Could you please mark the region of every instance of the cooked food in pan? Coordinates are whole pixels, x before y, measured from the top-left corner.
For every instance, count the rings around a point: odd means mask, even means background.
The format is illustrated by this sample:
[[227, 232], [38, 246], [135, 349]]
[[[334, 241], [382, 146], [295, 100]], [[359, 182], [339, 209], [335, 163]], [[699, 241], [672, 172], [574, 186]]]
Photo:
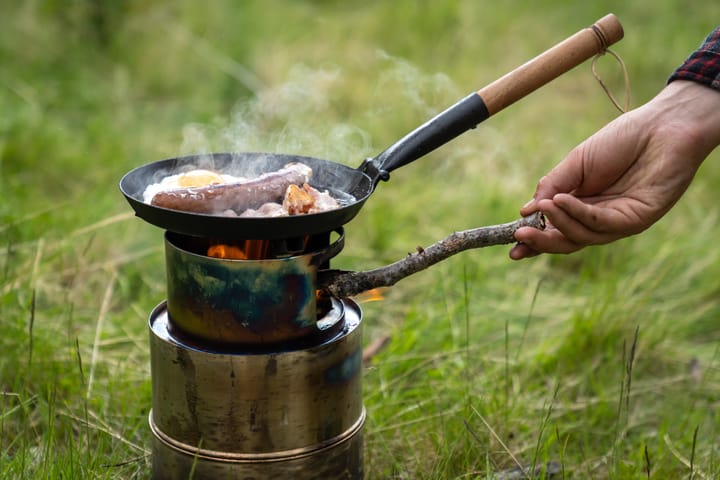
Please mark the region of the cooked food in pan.
[[143, 195], [145, 202], [158, 207], [191, 212], [227, 216], [252, 217], [273, 217], [317, 213], [339, 208], [338, 202], [327, 192], [321, 192], [309, 185], [313, 169], [301, 163], [289, 163], [279, 170], [267, 173], [251, 180], [208, 170], [197, 169], [185, 173], [167, 176], [159, 182], [148, 186]]

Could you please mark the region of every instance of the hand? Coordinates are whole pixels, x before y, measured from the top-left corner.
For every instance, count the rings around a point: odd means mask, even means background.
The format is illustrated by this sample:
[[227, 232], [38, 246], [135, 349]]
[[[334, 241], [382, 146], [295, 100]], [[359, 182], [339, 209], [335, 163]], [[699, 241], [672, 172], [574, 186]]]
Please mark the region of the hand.
[[534, 198], [519, 211], [524, 216], [539, 210], [547, 217], [548, 225], [544, 232], [531, 228], [519, 228], [514, 236], [520, 243], [511, 249], [510, 258], [517, 260], [543, 253], [571, 253], [589, 245], [603, 244], [644, 231], [663, 216], [684, 193], [702, 162], [720, 142], [720, 92], [693, 82], [675, 81], [642, 107], [620, 116], [571, 151], [568, 156], [539, 181]]

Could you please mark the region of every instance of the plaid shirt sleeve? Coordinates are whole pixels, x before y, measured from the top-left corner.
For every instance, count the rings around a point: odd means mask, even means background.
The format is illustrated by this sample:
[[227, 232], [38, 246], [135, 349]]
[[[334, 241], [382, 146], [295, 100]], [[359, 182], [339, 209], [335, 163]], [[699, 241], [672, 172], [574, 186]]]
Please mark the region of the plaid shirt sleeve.
[[680, 67], [669, 77], [668, 82], [669, 83], [675, 80], [689, 80], [704, 84], [715, 89], [720, 90], [720, 25], [706, 39], [699, 49], [692, 53]]

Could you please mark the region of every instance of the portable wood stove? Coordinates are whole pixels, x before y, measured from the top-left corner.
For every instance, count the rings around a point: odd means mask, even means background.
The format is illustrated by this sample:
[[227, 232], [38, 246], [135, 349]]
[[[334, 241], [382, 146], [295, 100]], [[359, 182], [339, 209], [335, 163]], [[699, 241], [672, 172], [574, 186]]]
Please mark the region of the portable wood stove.
[[[153, 439], [153, 479], [210, 479], [320, 478], [358, 479], [363, 477], [363, 426], [365, 418], [361, 388], [361, 359], [362, 355], [361, 310], [351, 299], [316, 298], [316, 271], [343, 248], [342, 229], [338, 229], [332, 242], [328, 233], [301, 239], [223, 243], [214, 240], [166, 232], [165, 239], [168, 298], [149, 315], [152, 388], [152, 409], [148, 419]], [[219, 251], [232, 252], [245, 259], [217, 258], [206, 254]]]

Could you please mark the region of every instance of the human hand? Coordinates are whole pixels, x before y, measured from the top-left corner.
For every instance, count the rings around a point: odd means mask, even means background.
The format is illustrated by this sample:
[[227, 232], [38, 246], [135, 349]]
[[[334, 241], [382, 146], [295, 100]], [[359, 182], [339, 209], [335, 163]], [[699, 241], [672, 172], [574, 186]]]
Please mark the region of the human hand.
[[510, 258], [517, 260], [543, 253], [571, 253], [589, 245], [604, 244], [644, 231], [663, 216], [684, 193], [702, 162], [720, 142], [720, 92], [692, 82], [675, 80], [653, 99], [641, 107], [618, 117], [570, 152], [568, 156], [539, 181], [533, 199], [519, 211], [524, 216], [540, 210], [549, 222], [545, 231], [529, 228], [518, 229], [515, 236], [519, 243], [510, 250]]

